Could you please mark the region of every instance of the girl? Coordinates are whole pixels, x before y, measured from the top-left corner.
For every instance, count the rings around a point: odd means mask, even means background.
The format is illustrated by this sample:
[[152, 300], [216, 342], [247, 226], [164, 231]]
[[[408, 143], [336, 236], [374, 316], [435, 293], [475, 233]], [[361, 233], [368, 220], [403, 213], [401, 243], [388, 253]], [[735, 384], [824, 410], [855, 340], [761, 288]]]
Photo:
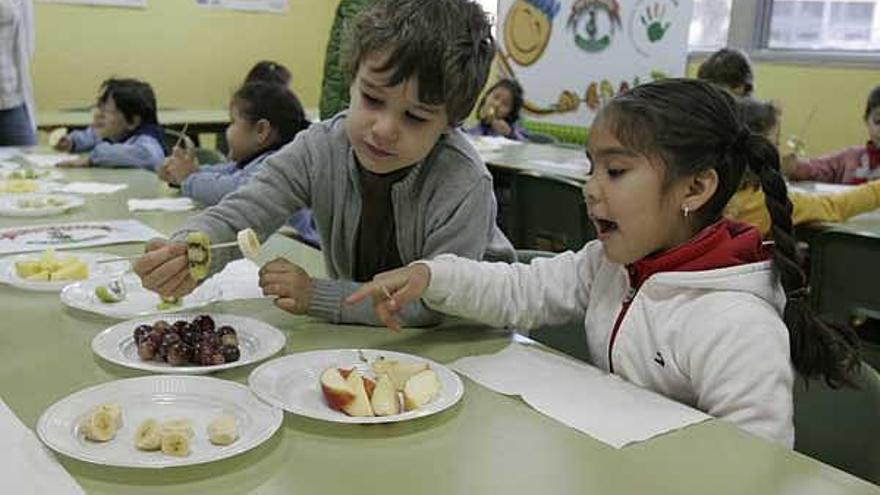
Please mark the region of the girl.
[[748, 55], [742, 51], [734, 48], [723, 48], [713, 53], [706, 61], [701, 64], [698, 70], [698, 78], [710, 82], [730, 91], [735, 95], [743, 97], [751, 96], [754, 89], [754, 73]]
[[519, 83], [511, 79], [502, 79], [492, 86], [485, 94], [477, 107], [480, 121], [476, 126], [467, 130], [468, 134], [477, 135], [502, 136], [511, 139], [525, 141], [527, 137], [525, 130], [518, 125], [519, 116], [523, 103], [523, 90]]
[[163, 141], [164, 133], [158, 124], [155, 96], [151, 87], [148, 83], [132, 79], [108, 79], [102, 83], [98, 103], [98, 114], [94, 122], [101, 122], [101, 127], [91, 127], [83, 131], [75, 131], [62, 138], [56, 146], [59, 151], [90, 152], [79, 159], [58, 163], [62, 167], [114, 167], [141, 168], [154, 171], [161, 166], [165, 156]]
[[[854, 187], [847, 191], [834, 194], [818, 194], [789, 192], [788, 196], [793, 206], [792, 213], [792, 223], [796, 225], [813, 222], [840, 222], [852, 216], [880, 208], [880, 181], [873, 181]], [[733, 195], [725, 210], [726, 216], [754, 225], [766, 236], [770, 232], [771, 222], [770, 215], [765, 205], [765, 199], [758, 177], [748, 171], [739, 190]], [[772, 103], [747, 98], [739, 100], [737, 104], [749, 129], [754, 132], [762, 135], [779, 147], [779, 109]]]
[[865, 145], [848, 148], [826, 156], [810, 159], [800, 159], [794, 154], [785, 155], [783, 162], [783, 170], [788, 177], [793, 180], [809, 180], [834, 183], [857, 184], [880, 178], [880, 149], [878, 145], [880, 141], [880, 86], [876, 86], [870, 93], [867, 100], [863, 117], [869, 138]]
[[[583, 319], [593, 364], [642, 386], [729, 421], [750, 432], [790, 447], [794, 442], [792, 400], [793, 374], [790, 363], [806, 377], [824, 376], [831, 384], [845, 384], [858, 363], [854, 333], [830, 328], [813, 315], [807, 301], [805, 279], [797, 261], [785, 183], [779, 173], [777, 151], [764, 137], [749, 132], [735, 115], [733, 98], [724, 91], [702, 81], [671, 79], [640, 86], [610, 102], [592, 126], [588, 152], [594, 171], [584, 190], [588, 214], [600, 235], [577, 253], [568, 252], [527, 265], [475, 262], [447, 255], [379, 275], [347, 299], [353, 303], [371, 295], [381, 320], [396, 329], [393, 314], [406, 302], [420, 297], [429, 307], [493, 324], [525, 329]], [[771, 253], [765, 251], [758, 230], [720, 217], [725, 204], [738, 186], [746, 166], [758, 176], [767, 195], [775, 242]]]
[[[193, 199], [206, 206], [217, 204], [227, 195], [237, 189], [264, 167], [266, 159], [283, 146], [291, 141], [297, 133], [308, 126], [301, 104], [295, 95], [283, 85], [264, 82], [254, 82], [243, 86], [234, 94], [230, 103], [230, 124], [226, 130], [229, 162], [200, 168], [195, 158], [193, 150], [176, 147], [159, 172], [160, 178], [170, 184], [180, 186], [182, 194]], [[310, 210], [303, 209], [294, 213], [289, 222], [305, 240], [314, 245], [320, 244], [312, 222]]]
[[279, 84], [286, 87], [290, 85], [292, 81], [292, 75], [288, 68], [281, 64], [274, 62], [265, 60], [256, 63], [250, 70], [246, 76], [244, 83], [261, 82]]

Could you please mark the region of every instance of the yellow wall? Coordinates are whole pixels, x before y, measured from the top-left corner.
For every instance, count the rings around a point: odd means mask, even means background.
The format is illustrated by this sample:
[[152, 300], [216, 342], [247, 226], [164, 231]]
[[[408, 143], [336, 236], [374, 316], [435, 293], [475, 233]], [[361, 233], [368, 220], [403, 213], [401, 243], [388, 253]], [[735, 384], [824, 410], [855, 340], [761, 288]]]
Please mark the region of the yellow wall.
[[317, 107], [326, 42], [338, 0], [292, 0], [289, 13], [285, 15], [251, 13], [200, 8], [191, 0], [149, 0], [147, 9], [100, 8], [42, 3], [35, 3], [37, 46], [32, 66], [33, 82], [37, 108], [48, 110], [87, 106], [93, 103], [99, 83], [110, 75], [137, 77], [150, 82], [155, 89], [160, 107], [223, 109], [227, 106], [229, 97], [253, 63], [261, 59], [275, 60], [289, 67], [293, 74], [293, 88], [305, 107]]
[[[755, 62], [756, 98], [774, 100], [781, 105], [783, 111], [781, 135], [784, 142], [788, 135], [800, 133], [813, 107], [817, 108], [815, 115], [807, 126], [803, 136], [806, 141], [808, 154], [814, 156], [854, 145], [862, 144], [868, 139], [862, 117], [866, 98], [871, 89], [880, 83], [880, 70], [876, 69], [837, 66], [819, 67], [814, 65]], [[701, 60], [695, 60], [689, 65], [688, 73], [694, 76]]]

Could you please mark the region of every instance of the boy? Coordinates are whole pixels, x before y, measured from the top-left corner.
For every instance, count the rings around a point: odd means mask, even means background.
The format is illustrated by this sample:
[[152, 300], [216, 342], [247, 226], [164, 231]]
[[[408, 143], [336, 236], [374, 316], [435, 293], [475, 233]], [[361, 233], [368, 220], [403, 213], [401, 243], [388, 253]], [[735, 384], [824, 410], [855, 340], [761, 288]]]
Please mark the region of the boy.
[[702, 79], [726, 89], [735, 95], [742, 97], [747, 97], [751, 95], [754, 89], [754, 79], [753, 70], [748, 56], [740, 50], [731, 48], [722, 48], [714, 53], [705, 61], [701, 64], [698, 70], [698, 79]]
[[[458, 127], [469, 113], [486, 80], [494, 52], [489, 22], [478, 4], [465, 0], [380, 0], [354, 19], [347, 55], [351, 100], [350, 110], [309, 128], [267, 161], [265, 169], [217, 205], [190, 219], [171, 239], [179, 243], [150, 242], [147, 253], [134, 266], [145, 287], [167, 296], [182, 296], [197, 285], [186, 268], [185, 246], [178, 242], [190, 231], [202, 231], [215, 243], [232, 241], [240, 229], [253, 228], [263, 240], [299, 208], [311, 207], [322, 243], [330, 280], [312, 279], [300, 266], [278, 258], [260, 269], [260, 284], [265, 295], [276, 296], [275, 305], [294, 314], [308, 314], [341, 323], [380, 324], [369, 303], [353, 306], [343, 304], [345, 298], [375, 274], [445, 252], [476, 259], [486, 256], [513, 258], [513, 249], [494, 224], [496, 205], [488, 170]], [[409, 326], [435, 324], [440, 317], [417, 301], [403, 309], [402, 320]], [[213, 273], [238, 253], [234, 248], [214, 251]]]

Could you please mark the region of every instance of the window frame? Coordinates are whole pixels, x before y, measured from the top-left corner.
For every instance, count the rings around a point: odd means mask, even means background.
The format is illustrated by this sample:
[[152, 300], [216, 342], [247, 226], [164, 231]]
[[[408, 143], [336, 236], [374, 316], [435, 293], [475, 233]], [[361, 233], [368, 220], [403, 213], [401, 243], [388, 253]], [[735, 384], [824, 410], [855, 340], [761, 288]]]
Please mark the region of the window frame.
[[[732, 3], [727, 46], [738, 48], [748, 53], [753, 61], [786, 63], [790, 64], [815, 66], [819, 64], [872, 68], [876, 69], [880, 60], [880, 49], [861, 51], [835, 50], [814, 50], [769, 48], [768, 44], [772, 14], [772, 0], [738, 1], [734, 0]], [[699, 50], [689, 50], [689, 60], [706, 58], [713, 51]]]

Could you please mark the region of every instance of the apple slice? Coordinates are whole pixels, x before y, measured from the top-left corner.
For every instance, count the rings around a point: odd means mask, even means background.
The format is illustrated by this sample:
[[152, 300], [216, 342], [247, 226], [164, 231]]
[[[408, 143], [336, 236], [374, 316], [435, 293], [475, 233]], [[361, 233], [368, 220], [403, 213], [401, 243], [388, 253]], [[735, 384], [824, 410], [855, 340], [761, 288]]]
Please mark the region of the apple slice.
[[426, 362], [417, 363], [407, 362], [402, 362], [395, 360], [378, 360], [372, 364], [371, 368], [377, 376], [382, 374], [387, 373], [398, 391], [402, 391], [407, 380], [416, 374], [430, 368]]
[[357, 371], [352, 371], [346, 379], [347, 386], [354, 392], [354, 399], [344, 406], [342, 410], [350, 416], [360, 417], [369, 416], [374, 416], [362, 377]]
[[363, 383], [364, 383], [364, 387], [368, 397], [371, 399], [374, 393], [376, 386], [377, 385], [375, 381], [371, 379], [366, 377], [362, 377]]
[[382, 374], [378, 379], [373, 393], [371, 399], [371, 403], [374, 413], [378, 416], [388, 416], [400, 413], [400, 405], [397, 392], [392, 381], [388, 374]]
[[414, 375], [407, 380], [403, 390], [404, 400], [404, 406], [407, 411], [413, 410], [423, 406], [431, 402], [440, 390], [440, 382], [438, 377], [433, 370], [428, 369], [420, 372]]
[[339, 411], [344, 411], [345, 407], [354, 401], [355, 397], [355, 392], [337, 368], [328, 368], [321, 374], [320, 381], [323, 394], [330, 408]]

